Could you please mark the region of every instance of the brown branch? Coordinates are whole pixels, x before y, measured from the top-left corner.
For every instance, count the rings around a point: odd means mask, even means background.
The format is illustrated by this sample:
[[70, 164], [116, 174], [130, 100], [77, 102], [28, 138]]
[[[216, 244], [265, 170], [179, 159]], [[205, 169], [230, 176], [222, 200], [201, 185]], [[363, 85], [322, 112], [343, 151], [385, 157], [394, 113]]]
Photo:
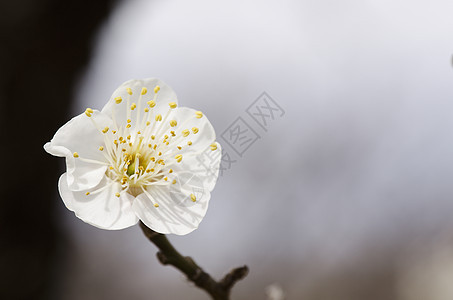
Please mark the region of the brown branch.
[[189, 280], [193, 282], [198, 287], [204, 290], [215, 300], [229, 300], [230, 292], [235, 283], [245, 277], [248, 273], [248, 267], [246, 266], [235, 268], [225, 275], [223, 279], [217, 282], [199, 266], [194, 261], [192, 258], [182, 256], [172, 245], [164, 234], [157, 233], [149, 228], [140, 221], [140, 226], [146, 236], [151, 242], [155, 244], [160, 251], [156, 254], [158, 259], [163, 265], [171, 265], [175, 267], [185, 274]]

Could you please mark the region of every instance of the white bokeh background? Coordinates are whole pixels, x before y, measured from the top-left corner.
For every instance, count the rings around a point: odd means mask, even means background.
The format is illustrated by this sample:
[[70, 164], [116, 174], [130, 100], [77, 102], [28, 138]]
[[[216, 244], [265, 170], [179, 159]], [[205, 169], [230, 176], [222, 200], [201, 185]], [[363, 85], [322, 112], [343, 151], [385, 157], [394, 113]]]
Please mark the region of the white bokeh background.
[[[343, 279], [361, 277], [374, 281], [374, 270], [387, 269], [392, 279], [395, 298], [405, 300], [428, 299], [452, 299], [453, 292], [445, 279], [452, 274], [453, 251], [437, 250], [451, 247], [453, 203], [453, 72], [450, 61], [453, 50], [453, 1], [288, 1], [157, 1], [135, 0], [120, 2], [100, 32], [95, 43], [95, 54], [76, 91], [79, 100], [74, 107], [74, 115], [88, 106], [100, 109], [118, 85], [131, 78], [159, 77], [177, 92], [180, 105], [202, 110], [212, 122], [219, 136], [240, 115], [262, 136], [219, 180], [213, 192], [209, 210], [199, 229], [185, 237], [169, 237], [181, 252], [192, 257], [214, 276], [219, 277], [233, 267], [246, 263], [252, 272], [234, 288], [234, 299], [265, 299], [265, 287], [278, 282], [291, 300], [311, 297], [321, 287], [329, 289], [331, 274], [344, 274]], [[138, 227], [116, 232], [99, 230], [80, 221], [61, 206], [62, 221], [73, 247], [62, 280], [63, 299], [208, 299], [202, 292], [190, 286], [176, 270], [159, 265], [154, 256], [156, 249], [144, 237]], [[264, 90], [285, 110], [285, 115], [271, 122], [266, 133], [244, 111]], [[358, 299], [339, 289], [336, 299]], [[420, 291], [409, 292], [416, 285]], [[419, 281], [427, 287], [420, 289]]]

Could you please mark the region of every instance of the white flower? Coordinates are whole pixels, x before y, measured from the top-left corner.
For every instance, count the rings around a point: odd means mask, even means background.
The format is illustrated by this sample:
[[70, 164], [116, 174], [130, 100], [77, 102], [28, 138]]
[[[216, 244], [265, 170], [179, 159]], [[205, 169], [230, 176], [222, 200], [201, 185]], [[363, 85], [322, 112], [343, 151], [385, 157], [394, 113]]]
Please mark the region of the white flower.
[[206, 117], [200, 112], [186, 107], [177, 107], [177, 99], [173, 90], [159, 79], [129, 80], [118, 88], [101, 111], [88, 108], [85, 112], [75, 117], [58, 130], [52, 140], [44, 145], [46, 151], [54, 156], [66, 157], [67, 172], [59, 178], [59, 192], [67, 208], [75, 213], [82, 220], [97, 227], [105, 229], [121, 229], [134, 225], [140, 220], [150, 228], [161, 233], [187, 234], [197, 228], [207, 210], [211, 192], [217, 179], [220, 160], [220, 145], [215, 142], [215, 131]]

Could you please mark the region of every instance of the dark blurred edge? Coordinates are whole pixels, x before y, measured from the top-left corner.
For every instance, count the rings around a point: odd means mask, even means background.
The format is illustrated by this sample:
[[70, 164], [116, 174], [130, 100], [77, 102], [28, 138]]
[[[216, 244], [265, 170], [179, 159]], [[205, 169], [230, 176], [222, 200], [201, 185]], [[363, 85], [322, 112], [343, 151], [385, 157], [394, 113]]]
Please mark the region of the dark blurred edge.
[[0, 233], [0, 299], [55, 299], [58, 288], [58, 271], [59, 259], [65, 248], [64, 237], [57, 224], [55, 214], [59, 160], [45, 153], [42, 147], [45, 142], [51, 139], [54, 132], [69, 119], [69, 110], [73, 95], [74, 84], [86, 66], [90, 57], [94, 37], [100, 25], [117, 1], [111, 0], [86, 1], [32, 0], [24, 1], [0, 1], [0, 7], [2, 14], [0, 21], [0, 85], [1, 164]]

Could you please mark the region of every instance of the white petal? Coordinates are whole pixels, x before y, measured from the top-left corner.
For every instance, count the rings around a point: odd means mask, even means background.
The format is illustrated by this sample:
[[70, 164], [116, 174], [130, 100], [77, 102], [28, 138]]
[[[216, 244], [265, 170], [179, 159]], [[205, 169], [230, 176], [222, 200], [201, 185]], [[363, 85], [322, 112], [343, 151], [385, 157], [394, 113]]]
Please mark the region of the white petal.
[[[80, 157], [106, 163], [106, 160], [98, 149], [104, 142], [103, 136], [95, 126], [90, 118], [83, 113], [73, 118], [59, 129], [54, 136], [52, 140], [44, 145], [44, 149], [49, 153], [56, 156], [66, 157], [67, 173], [67, 180], [70, 190], [77, 191], [88, 189], [97, 185], [101, 180], [107, 168], [106, 165], [95, 163], [88, 163], [73, 157], [74, 152], [78, 153]], [[95, 111], [92, 116], [97, 124], [103, 127], [111, 125], [111, 120], [107, 117], [99, 112]]]
[[[182, 175], [178, 184], [166, 186], [152, 186], [147, 189], [148, 195], [144, 193], [140, 194], [135, 200], [133, 204], [133, 208], [135, 212], [145, 225], [157, 232], [165, 234], [173, 233], [171, 234], [184, 235], [189, 233], [197, 228], [205, 215], [207, 210], [210, 197], [210, 192], [202, 186], [202, 181], [188, 172], [184, 175], [184, 182]], [[190, 194], [193, 194], [197, 197], [195, 203], [191, 199]], [[153, 206], [157, 203], [158, 207]]]
[[[178, 135], [183, 130], [188, 129], [191, 133], [186, 137], [184, 138], [184, 142], [182, 142], [182, 146], [186, 146], [188, 141], [192, 141], [192, 145], [190, 147], [186, 147], [184, 152], [180, 154], [198, 153], [207, 149], [215, 141], [216, 137], [215, 131], [213, 127], [206, 116], [199, 119], [195, 117], [196, 110], [190, 108], [184, 107], [179, 107], [172, 112], [171, 118], [175, 119], [178, 123], [177, 129], [179, 130]], [[192, 130], [194, 127], [198, 129], [198, 131], [195, 135]]]
[[[137, 107], [134, 111], [131, 112], [132, 128], [134, 128], [138, 111], [142, 117], [144, 113], [143, 109], [150, 106], [146, 103], [153, 99], [155, 94], [153, 89], [157, 86], [161, 87], [156, 96], [156, 106], [153, 108], [154, 114], [159, 113], [163, 115], [169, 108], [169, 103], [172, 102], [178, 103], [175, 92], [169, 86], [159, 79], [153, 78], [146, 78], [148, 79], [139, 80], [133, 79], [125, 82], [116, 89], [107, 103], [102, 110], [102, 112], [111, 117], [113, 110], [115, 113], [115, 117], [118, 125], [121, 126], [121, 125], [125, 126], [127, 118], [127, 112], [132, 104], [135, 103]], [[147, 88], [147, 94], [140, 96], [142, 88]], [[116, 105], [115, 98], [122, 97], [122, 102]], [[127, 88], [131, 88], [132, 92], [132, 95], [128, 95]], [[129, 107], [127, 100], [129, 97]]]
[[[98, 193], [94, 191], [106, 186], [110, 180], [104, 176], [99, 185], [92, 189], [84, 191], [75, 192], [70, 190], [68, 186], [65, 174], [60, 177], [59, 186], [60, 194], [66, 206], [71, 210], [75, 212], [76, 216], [85, 222], [102, 229], [107, 229], [114, 230], [126, 228], [134, 225], [139, 221], [132, 208], [133, 196], [123, 192], [119, 198], [114, 195], [121, 190], [121, 185], [115, 182]], [[86, 192], [93, 192], [89, 195], [86, 195]]]
[[214, 143], [217, 145], [217, 149], [213, 151], [209, 147], [204, 151], [200, 153], [194, 154], [196, 153], [183, 154], [183, 158], [181, 162], [173, 165], [172, 166], [175, 176], [179, 176], [179, 174], [184, 174], [185, 172], [189, 172], [194, 175], [200, 180], [202, 181], [204, 186], [207, 190], [212, 191], [216, 183], [219, 174], [220, 164], [221, 159], [222, 155], [221, 147], [219, 143]]

